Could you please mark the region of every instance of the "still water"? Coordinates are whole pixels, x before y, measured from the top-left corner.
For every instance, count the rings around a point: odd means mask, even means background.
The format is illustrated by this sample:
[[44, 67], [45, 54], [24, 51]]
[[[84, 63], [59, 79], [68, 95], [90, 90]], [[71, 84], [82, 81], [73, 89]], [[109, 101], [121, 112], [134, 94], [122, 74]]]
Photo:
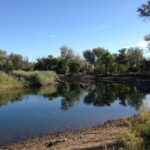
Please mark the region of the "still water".
[[138, 90], [136, 87], [131, 87], [126, 85], [118, 84], [108, 84], [104, 83], [94, 84], [88, 84], [75, 83], [66, 83], [59, 85], [51, 85], [51, 86], [38, 89], [22, 90], [13, 91], [5, 92], [0, 92], [0, 144], [3, 144], [15, 142], [37, 136], [44, 135], [57, 132], [66, 130], [92, 126], [105, 121], [110, 120], [121, 118], [125, 116], [137, 114], [139, 109], [144, 103], [148, 105], [150, 97], [149, 94]]

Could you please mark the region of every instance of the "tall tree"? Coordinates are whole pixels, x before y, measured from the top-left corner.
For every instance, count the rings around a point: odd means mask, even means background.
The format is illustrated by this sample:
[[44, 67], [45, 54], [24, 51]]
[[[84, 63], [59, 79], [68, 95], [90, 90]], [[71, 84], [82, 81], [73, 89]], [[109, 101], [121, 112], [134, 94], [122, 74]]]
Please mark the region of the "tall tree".
[[61, 53], [61, 58], [63, 61], [62, 65], [65, 67], [63, 67], [65, 71], [65, 72], [66, 76], [69, 71], [69, 62], [73, 59], [74, 55], [73, 54], [73, 50], [70, 48], [66, 46], [62, 46], [60, 49]]
[[147, 4], [143, 4], [139, 7], [137, 11], [139, 12], [141, 17], [150, 17], [150, 0], [149, 0]]
[[147, 43], [147, 47], [150, 51], [150, 34], [149, 34], [144, 37], [146, 38], [144, 38]]
[[113, 69], [110, 67], [113, 67], [115, 58], [114, 55], [110, 54], [108, 50], [103, 48], [99, 48], [101, 47], [93, 49], [94, 54], [95, 52], [96, 60], [96, 70], [101, 73], [107, 73], [111, 71]]
[[128, 65], [127, 67], [128, 62], [126, 53], [127, 49], [126, 48], [122, 48], [124, 49], [119, 50], [119, 53], [117, 57], [118, 68], [119, 66], [118, 71], [122, 73], [123, 73], [127, 71]]
[[92, 65], [94, 65], [95, 61], [95, 55], [93, 51], [89, 50], [85, 50], [83, 53], [83, 55], [87, 62], [91, 64]]
[[[146, 3], [148, 4], [143, 4], [139, 7], [137, 11], [139, 12], [140, 17], [146, 18], [150, 18], [150, 0]], [[148, 49], [150, 50], [150, 34], [149, 34], [145, 36], [145, 41], [146, 41], [148, 45]]]
[[21, 69], [19, 70], [28, 70], [28, 69], [29, 65], [28, 67], [29, 62], [28, 64], [28, 59], [22, 58], [24, 57], [18, 54], [11, 53], [9, 56], [9, 60], [11, 61], [13, 65], [13, 69], [17, 70]]
[[142, 63], [144, 60], [143, 53], [142, 49], [141, 49], [138, 47], [132, 47], [127, 50], [127, 54], [128, 62], [130, 67], [130, 71], [140, 71], [142, 64]]

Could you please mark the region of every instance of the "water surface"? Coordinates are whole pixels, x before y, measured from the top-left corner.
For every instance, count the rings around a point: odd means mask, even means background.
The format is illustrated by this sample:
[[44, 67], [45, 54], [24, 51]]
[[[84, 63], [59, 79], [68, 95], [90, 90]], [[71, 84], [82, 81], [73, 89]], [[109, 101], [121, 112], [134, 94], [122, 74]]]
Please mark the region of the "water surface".
[[15, 142], [37, 136], [44, 135], [57, 132], [66, 130], [92, 126], [105, 121], [110, 120], [121, 118], [125, 116], [137, 114], [139, 109], [143, 104], [143, 102], [148, 105], [150, 101], [149, 102], [150, 95], [139, 90], [135, 87], [131, 87], [126, 85], [120, 84], [110, 84], [102, 83], [96, 84], [66, 83], [59, 85], [52, 85], [48, 87], [37, 89], [11, 91], [9, 92], [0, 92], [0, 144], [3, 144]]

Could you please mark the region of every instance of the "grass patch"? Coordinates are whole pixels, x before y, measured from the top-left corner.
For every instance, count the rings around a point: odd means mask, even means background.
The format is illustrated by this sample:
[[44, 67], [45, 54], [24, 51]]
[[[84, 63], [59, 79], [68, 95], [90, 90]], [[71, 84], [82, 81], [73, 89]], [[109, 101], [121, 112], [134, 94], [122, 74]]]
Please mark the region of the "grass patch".
[[6, 89], [22, 87], [39, 86], [45, 85], [48, 84], [53, 83], [55, 82], [57, 78], [57, 74], [55, 72], [51, 71], [32, 71], [28, 72], [24, 71], [13, 71], [12, 73], [8, 74], [4, 72], [0, 71], [0, 89]]
[[17, 87], [18, 86], [25, 85], [25, 80], [21, 79], [20, 79], [9, 74], [3, 73], [5, 72], [0, 71], [0, 88], [10, 88], [14, 86]]
[[57, 74], [53, 71], [28, 71], [30, 72], [22, 71], [13, 71], [12, 74], [13, 75], [19, 78], [21, 78], [25, 79], [28, 84], [33, 86], [40, 85], [38, 86], [49, 84], [55, 82], [57, 78]]
[[127, 131], [122, 134], [122, 140], [123, 146], [122, 150], [127, 150], [125, 149], [132, 150], [146, 150], [150, 149], [150, 111], [146, 110], [143, 109], [138, 116], [134, 117], [131, 117], [127, 118], [127, 122], [129, 126], [129, 129]]

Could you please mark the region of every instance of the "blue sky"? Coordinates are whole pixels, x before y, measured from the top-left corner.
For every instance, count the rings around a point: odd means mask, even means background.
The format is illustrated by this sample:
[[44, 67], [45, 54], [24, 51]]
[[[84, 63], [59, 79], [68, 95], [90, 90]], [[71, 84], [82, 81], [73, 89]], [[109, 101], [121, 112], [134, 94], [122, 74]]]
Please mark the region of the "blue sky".
[[59, 56], [60, 52], [59, 48], [63, 45], [67, 45], [72, 48], [73, 48], [75, 52], [81, 55], [83, 50], [92, 48], [97, 47], [104, 47], [108, 49], [113, 53], [118, 51], [119, 48], [133, 46], [143, 43], [142, 42], [144, 35], [150, 32], [150, 21], [144, 21], [138, 16], [137, 9], [142, 3], [146, 3], [148, 0], [0, 0], [0, 11], [1, 9], [0, 18], [1, 21], [0, 26], [0, 48], [8, 51], [8, 53], [12, 52], [21, 54], [26, 57], [29, 57], [30, 60], [49, 55]]

